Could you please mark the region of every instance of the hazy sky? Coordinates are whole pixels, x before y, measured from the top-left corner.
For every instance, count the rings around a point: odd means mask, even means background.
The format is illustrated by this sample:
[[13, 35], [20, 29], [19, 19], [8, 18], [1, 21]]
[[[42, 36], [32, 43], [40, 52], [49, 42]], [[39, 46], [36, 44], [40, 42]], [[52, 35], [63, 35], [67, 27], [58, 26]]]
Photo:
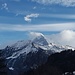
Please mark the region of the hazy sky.
[[[75, 28], [75, 0], [0, 0], [0, 43], [2, 44], [10, 41], [14, 41], [24, 39], [28, 39], [28, 33], [31, 32], [41, 32], [46, 35], [51, 35], [55, 34], [53, 35], [59, 34], [63, 32], [65, 31], [63, 30], [74, 32]], [[68, 37], [70, 36], [69, 34]]]

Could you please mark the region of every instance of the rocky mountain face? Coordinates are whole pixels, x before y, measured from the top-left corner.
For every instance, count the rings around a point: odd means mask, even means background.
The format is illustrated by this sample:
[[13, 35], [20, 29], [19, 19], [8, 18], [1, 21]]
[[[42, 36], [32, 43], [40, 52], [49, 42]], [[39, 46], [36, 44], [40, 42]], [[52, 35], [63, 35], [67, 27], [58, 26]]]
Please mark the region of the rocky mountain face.
[[59, 53], [58, 52], [53, 54], [49, 56], [47, 62], [44, 64], [43, 64], [36, 69], [33, 69], [29, 71], [24, 73], [25, 74], [20, 74], [23, 75], [75, 75], [75, 51], [70, 50], [66, 50], [64, 51], [63, 51]]
[[19, 41], [17, 43], [10, 45], [12, 46], [8, 46], [4, 49], [3, 50], [3, 57], [6, 58], [6, 62], [7, 66], [9, 69], [9, 75], [18, 75], [24, 72], [26, 72], [32, 69], [35, 69], [39, 66], [46, 63], [48, 58], [51, 54], [53, 54], [57, 52], [60, 52], [66, 49], [68, 49], [68, 47], [63, 46], [59, 46], [55, 44], [51, 43], [48, 42], [44, 35], [40, 35], [38, 36], [32, 40], [24, 41], [25, 40]]

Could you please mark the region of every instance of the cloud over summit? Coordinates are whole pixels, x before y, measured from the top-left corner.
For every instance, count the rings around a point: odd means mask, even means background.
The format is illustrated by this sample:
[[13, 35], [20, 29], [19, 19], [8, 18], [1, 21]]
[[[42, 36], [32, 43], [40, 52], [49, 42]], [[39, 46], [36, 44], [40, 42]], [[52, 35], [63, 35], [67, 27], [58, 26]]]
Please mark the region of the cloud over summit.
[[63, 45], [67, 45], [75, 47], [75, 31], [71, 30], [65, 30], [61, 31], [61, 32], [57, 34], [53, 34], [48, 37], [52, 39], [50, 41]]

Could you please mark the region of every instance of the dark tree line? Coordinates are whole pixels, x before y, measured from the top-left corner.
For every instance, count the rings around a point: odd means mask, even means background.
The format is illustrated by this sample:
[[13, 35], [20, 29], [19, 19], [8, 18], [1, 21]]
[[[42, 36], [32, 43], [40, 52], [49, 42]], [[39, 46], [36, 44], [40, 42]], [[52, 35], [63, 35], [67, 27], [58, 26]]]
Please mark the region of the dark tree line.
[[[74, 75], [73, 72], [74, 70], [75, 72], [75, 51], [70, 50], [67, 50], [63, 51], [59, 53], [51, 54], [53, 55], [49, 56], [48, 61], [44, 64], [38, 67], [37, 69], [33, 69], [29, 71], [22, 74], [20, 75]], [[64, 73], [68, 72], [67, 73], [67, 74]]]
[[7, 68], [5, 63], [5, 59], [2, 55], [2, 50], [0, 50], [0, 75], [7, 75]]

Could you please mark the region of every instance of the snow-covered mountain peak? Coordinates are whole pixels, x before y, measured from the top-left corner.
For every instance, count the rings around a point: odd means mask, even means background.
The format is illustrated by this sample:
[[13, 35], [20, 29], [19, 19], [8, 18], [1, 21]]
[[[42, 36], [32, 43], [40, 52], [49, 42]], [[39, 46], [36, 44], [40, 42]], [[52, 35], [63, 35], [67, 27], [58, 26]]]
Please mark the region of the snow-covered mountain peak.
[[[10, 47], [16, 50], [20, 49], [25, 48], [28, 46], [31, 47], [29, 46], [30, 44], [33, 45], [34, 44], [40, 46], [48, 46], [49, 42], [48, 44], [46, 37], [41, 33], [31, 33], [35, 35], [33, 41], [32, 39], [25, 41], [27, 40], [21, 40], [11, 45]], [[35, 36], [36, 36], [36, 37], [35, 38]]]
[[34, 37], [33, 43], [44, 46], [44, 45], [48, 45], [49, 44], [46, 38], [43, 34], [40, 34], [40, 35], [35, 38]]
[[[49, 45], [48, 47], [49, 44], [46, 39], [44, 35], [42, 34], [34, 38], [34, 40], [30, 40], [26, 41], [25, 40], [19, 41], [9, 47], [10, 48], [12, 48], [8, 50], [13, 50], [13, 52], [11, 56], [7, 57], [7, 59], [9, 59], [14, 58], [12, 59], [19, 57], [20, 55], [25, 53], [26, 54], [30, 53], [31, 51], [32, 53], [40, 50], [41, 49], [45, 50], [49, 50]], [[39, 50], [39, 48], [40, 48], [40, 49]]]
[[10, 54], [7, 56], [7, 60], [8, 59], [14, 58], [12, 59], [17, 58], [21, 55], [25, 54], [26, 55], [30, 53], [35, 53], [40, 51], [41, 50], [46, 51], [50, 51], [54, 53], [56, 52], [60, 52], [64, 50], [71, 49], [75, 50], [74, 49], [74, 48], [67, 46], [69, 47], [65, 46], [67, 47], [63, 46], [60, 46], [56, 44], [52, 43], [49, 43], [46, 38], [42, 33], [32, 33], [36, 35], [36, 38], [35, 36], [33, 40], [26, 40], [28, 41], [24, 40], [19, 41], [12, 45], [7, 47], [6, 47], [5, 51], [6, 49], [8, 54], [9, 51], [11, 53], [12, 51], [12, 54]]

